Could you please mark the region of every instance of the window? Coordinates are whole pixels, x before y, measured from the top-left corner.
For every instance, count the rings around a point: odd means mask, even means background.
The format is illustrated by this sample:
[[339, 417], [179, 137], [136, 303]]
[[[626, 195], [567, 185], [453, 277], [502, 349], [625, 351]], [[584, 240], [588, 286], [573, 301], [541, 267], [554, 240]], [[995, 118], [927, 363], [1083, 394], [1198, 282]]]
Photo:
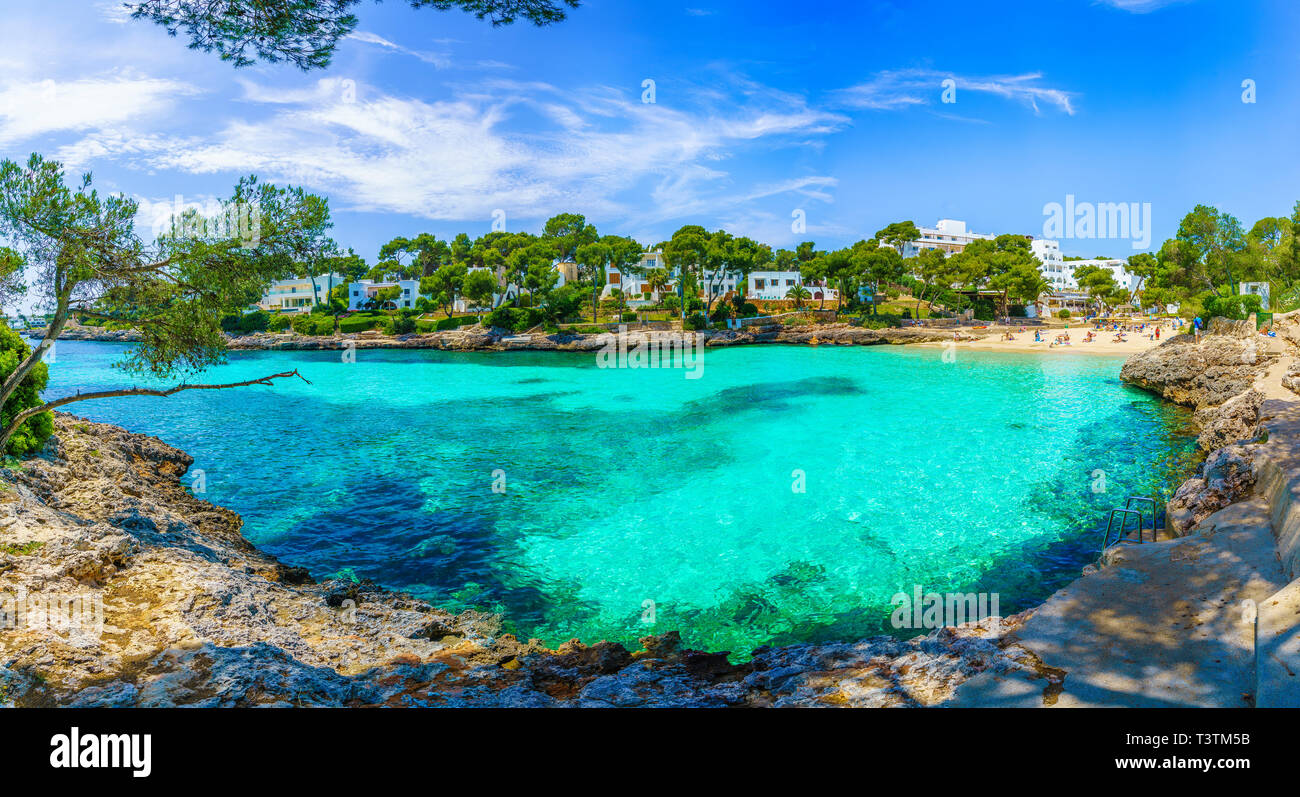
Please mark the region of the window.
[[620, 284], [620, 274], [611, 272], [608, 276], [608, 280], [609, 284], [614, 285]]

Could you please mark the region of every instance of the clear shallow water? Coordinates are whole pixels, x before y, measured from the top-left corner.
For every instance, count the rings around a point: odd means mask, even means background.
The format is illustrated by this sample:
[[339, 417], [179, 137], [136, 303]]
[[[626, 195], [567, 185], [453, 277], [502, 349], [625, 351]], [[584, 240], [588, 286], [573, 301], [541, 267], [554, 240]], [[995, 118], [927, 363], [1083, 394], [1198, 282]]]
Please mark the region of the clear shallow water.
[[[1004, 614], [1038, 603], [1096, 557], [1102, 513], [1128, 495], [1164, 493], [1189, 468], [1192, 446], [1184, 413], [1118, 381], [1121, 358], [960, 353], [955, 363], [943, 363], [940, 349], [761, 347], [707, 351], [702, 379], [688, 381], [681, 370], [599, 369], [594, 355], [358, 351], [354, 365], [329, 352], [240, 352], [202, 381], [234, 381], [297, 368], [313, 383], [89, 402], [68, 407], [77, 414], [158, 436], [192, 454], [206, 475], [206, 498], [241, 513], [251, 540], [316, 576], [353, 575], [410, 591], [452, 610], [471, 607], [504, 613], [510, 631], [556, 644], [573, 637], [624, 641], [676, 628], [690, 646], [745, 655], [758, 645], [849, 638], [888, 631], [891, 595], [912, 590], [999, 592]], [[59, 342], [48, 396], [137, 382], [110, 367], [127, 349], [115, 344]], [[493, 493], [494, 471], [504, 471], [506, 493]], [[796, 470], [804, 471], [805, 493], [792, 491]], [[1098, 469], [1105, 472], [1106, 494], [1094, 493]], [[655, 624], [644, 621], [645, 601], [654, 601]]]

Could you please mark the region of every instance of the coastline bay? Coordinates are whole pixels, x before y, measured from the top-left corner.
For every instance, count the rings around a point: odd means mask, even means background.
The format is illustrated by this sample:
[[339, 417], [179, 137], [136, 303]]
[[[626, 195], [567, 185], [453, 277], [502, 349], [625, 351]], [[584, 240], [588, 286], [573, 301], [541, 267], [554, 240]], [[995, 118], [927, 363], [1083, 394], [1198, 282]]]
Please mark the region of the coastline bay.
[[[332, 352], [240, 352], [204, 381], [226, 380], [297, 367], [312, 381], [236, 392], [79, 403], [77, 413], [157, 436], [192, 453], [204, 475], [205, 498], [243, 514], [249, 539], [319, 577], [343, 573], [409, 591], [442, 606], [502, 612], [509, 630], [556, 644], [572, 637], [630, 642], [646, 634], [678, 628], [689, 646], [744, 654], [761, 644], [842, 639], [889, 631], [890, 596], [918, 585], [940, 591], [997, 591], [1004, 613], [1035, 605], [1095, 557], [1101, 513], [1130, 494], [1168, 493], [1189, 467], [1192, 446], [1184, 412], [1118, 382], [1120, 358], [963, 352], [950, 364], [936, 348], [812, 348], [767, 346], [707, 352], [702, 379], [688, 381], [680, 370], [599, 369], [591, 355], [540, 353], [465, 354], [421, 351], [366, 351], [351, 365]], [[51, 397], [133, 381], [108, 367], [125, 346], [64, 342], [51, 369]], [[504, 474], [505, 493], [493, 493], [496, 472]], [[791, 489], [802, 471], [804, 493]], [[1094, 492], [1101, 471], [1107, 491]]]

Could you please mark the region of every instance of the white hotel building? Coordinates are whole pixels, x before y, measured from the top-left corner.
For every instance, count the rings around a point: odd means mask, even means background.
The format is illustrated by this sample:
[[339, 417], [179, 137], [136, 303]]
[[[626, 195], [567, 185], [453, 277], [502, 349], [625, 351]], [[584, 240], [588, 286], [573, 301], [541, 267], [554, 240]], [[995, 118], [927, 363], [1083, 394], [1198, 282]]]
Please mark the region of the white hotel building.
[[1057, 293], [1080, 291], [1075, 275], [1077, 269], [1086, 266], [1095, 266], [1111, 270], [1117, 284], [1124, 287], [1130, 292], [1138, 290], [1141, 278], [1127, 271], [1127, 261], [1119, 259], [1064, 260], [1057, 240], [1034, 240], [1031, 244], [1032, 253], [1040, 262], [1042, 275]]
[[926, 250], [940, 250], [950, 255], [958, 253], [975, 240], [994, 240], [997, 236], [990, 234], [982, 234], [969, 231], [964, 221], [948, 219], [940, 219], [933, 228], [920, 228], [921, 239], [904, 244], [901, 254], [904, 258], [911, 258]]

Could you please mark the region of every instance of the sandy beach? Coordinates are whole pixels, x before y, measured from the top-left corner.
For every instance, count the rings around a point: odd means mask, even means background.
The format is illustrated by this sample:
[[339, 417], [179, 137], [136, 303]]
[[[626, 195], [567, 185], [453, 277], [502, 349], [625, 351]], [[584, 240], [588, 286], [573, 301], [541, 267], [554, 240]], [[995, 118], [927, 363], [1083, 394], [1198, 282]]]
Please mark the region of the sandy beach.
[[[956, 348], [963, 349], [1052, 354], [1090, 354], [1115, 356], [1122, 355], [1126, 356], [1151, 348], [1168, 339], [1168, 335], [1163, 331], [1160, 341], [1149, 339], [1145, 334], [1127, 333], [1123, 343], [1114, 341], [1114, 333], [1098, 333], [1093, 342], [1084, 342], [1087, 332], [1081, 329], [1070, 331], [1070, 343], [1062, 345], [1051, 345], [1058, 334], [1062, 334], [1065, 330], [1044, 330], [1043, 340], [1035, 343], [1033, 332], [1014, 333], [1015, 340], [1001, 340], [1001, 331], [973, 341], [960, 341], [955, 343]], [[945, 347], [954, 344], [946, 343], [926, 343], [917, 345]]]

